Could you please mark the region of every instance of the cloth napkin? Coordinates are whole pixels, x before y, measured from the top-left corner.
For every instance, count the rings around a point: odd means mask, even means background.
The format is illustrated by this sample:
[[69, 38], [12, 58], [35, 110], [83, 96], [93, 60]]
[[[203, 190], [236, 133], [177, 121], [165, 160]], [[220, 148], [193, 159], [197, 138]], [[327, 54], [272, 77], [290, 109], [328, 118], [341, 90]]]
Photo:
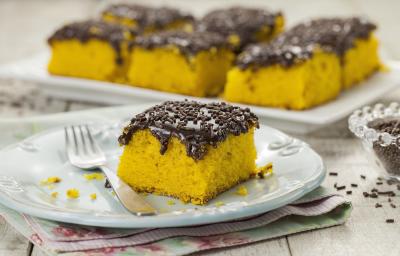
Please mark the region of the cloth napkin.
[[[204, 250], [240, 245], [300, 232], [343, 224], [349, 217], [352, 209], [351, 203], [341, 196], [332, 193], [325, 188], [320, 187], [292, 204], [260, 215], [245, 219], [208, 225], [189, 227], [153, 229], [112, 229], [74, 225], [45, 220], [18, 213], [0, 204], [0, 214], [6, 221], [23, 235], [50, 255], [66, 255], [71, 256], [92, 255], [183, 255]], [[132, 107], [126, 106], [36, 117], [20, 120], [0, 120], [0, 146], [15, 142], [45, 129], [81, 121], [110, 122], [132, 115]]]

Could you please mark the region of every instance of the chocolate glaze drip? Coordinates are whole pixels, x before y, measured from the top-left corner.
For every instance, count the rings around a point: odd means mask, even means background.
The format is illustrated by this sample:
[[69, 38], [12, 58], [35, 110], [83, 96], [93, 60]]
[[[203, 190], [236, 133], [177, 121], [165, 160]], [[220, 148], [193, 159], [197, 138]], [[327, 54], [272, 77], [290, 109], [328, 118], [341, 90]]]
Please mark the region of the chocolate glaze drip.
[[114, 48], [117, 53], [117, 57], [116, 61], [118, 64], [122, 64], [121, 49], [121, 43], [130, 39], [136, 35], [137, 31], [131, 28], [127, 28], [127, 27], [116, 24], [112, 24], [97, 20], [88, 20], [86, 21], [76, 22], [68, 24], [59, 29], [47, 40], [50, 45], [55, 41], [59, 41], [72, 39], [76, 39], [84, 43], [92, 39], [96, 39], [106, 41]]
[[183, 53], [187, 55], [194, 55], [200, 51], [207, 50], [213, 47], [219, 48], [224, 47], [229, 47], [228, 43], [226, 42], [225, 38], [215, 33], [207, 32], [202, 32], [190, 33], [183, 31], [166, 31], [148, 35], [138, 36], [133, 43], [132, 41], [131, 47], [137, 45], [144, 48], [149, 49], [171, 45], [177, 47]]
[[270, 28], [270, 33], [273, 33], [276, 25], [276, 18], [283, 15], [279, 12], [271, 12], [267, 10], [238, 7], [232, 7], [227, 9], [222, 9], [211, 11], [200, 20], [196, 27], [200, 31], [208, 31], [217, 33], [226, 37], [234, 34], [239, 36], [240, 42], [239, 49], [250, 43], [254, 43], [257, 41], [256, 34], [261, 28], [266, 26]]
[[333, 52], [342, 57], [347, 50], [353, 47], [356, 39], [367, 39], [372, 31], [376, 29], [376, 26], [364, 19], [358, 18], [346, 18], [342, 19], [336, 18], [325, 18], [313, 20], [300, 24], [281, 34], [269, 44], [264, 44], [252, 45], [246, 48], [244, 52], [238, 57], [236, 64], [243, 69], [252, 66], [267, 66], [277, 64], [288, 67], [305, 60], [311, 58], [316, 47], [322, 48], [324, 51]]
[[125, 18], [131, 20], [135, 20], [138, 24], [140, 28], [144, 28], [148, 26], [153, 26], [156, 28], [161, 29], [173, 22], [179, 20], [192, 21], [194, 20], [193, 16], [182, 12], [178, 10], [173, 8], [169, 8], [165, 7], [157, 8], [134, 4], [128, 4], [118, 4], [112, 5], [107, 8], [103, 11], [103, 15], [111, 15], [120, 18]]
[[248, 132], [250, 128], [254, 126], [258, 127], [258, 117], [247, 108], [245, 109], [224, 103], [211, 103], [205, 104], [193, 101], [186, 101], [169, 101], [153, 107], [140, 114], [136, 115], [131, 121], [129, 125], [125, 127], [122, 134], [118, 140], [121, 145], [127, 145], [136, 131], [140, 130], [149, 129], [153, 135], [160, 141], [161, 145], [160, 153], [164, 154], [168, 147], [169, 140], [173, 136], [179, 139], [186, 147], [187, 155], [196, 160], [202, 159], [207, 152], [207, 145], [217, 147], [218, 142], [224, 141], [229, 134], [238, 135]]

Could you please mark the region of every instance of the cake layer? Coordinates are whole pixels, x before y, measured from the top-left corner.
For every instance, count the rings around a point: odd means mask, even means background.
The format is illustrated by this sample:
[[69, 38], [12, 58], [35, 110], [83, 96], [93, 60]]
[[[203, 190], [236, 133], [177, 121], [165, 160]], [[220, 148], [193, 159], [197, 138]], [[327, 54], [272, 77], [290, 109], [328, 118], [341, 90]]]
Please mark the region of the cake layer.
[[134, 30], [118, 25], [110, 24], [99, 21], [91, 21], [78, 22], [69, 24], [56, 31], [49, 39], [49, 43], [52, 51], [50, 61], [48, 65], [48, 71], [52, 74], [87, 78], [99, 80], [122, 82], [126, 80], [126, 73], [129, 65], [128, 52], [128, 42], [133, 39], [136, 33]]
[[194, 204], [204, 204], [220, 193], [243, 181], [247, 180], [255, 172], [255, 163], [256, 153], [253, 140], [253, 128], [248, 133], [237, 136], [230, 135], [222, 142], [218, 143], [217, 147], [207, 146], [207, 153], [201, 160], [197, 161], [186, 154], [186, 147], [178, 138], [173, 137], [169, 140], [168, 147], [164, 154], [160, 155], [160, 143], [149, 130], [143, 130], [136, 132], [132, 139], [125, 148], [120, 160], [120, 164], [118, 168], [118, 175], [122, 179], [137, 191], [171, 196], [179, 199], [185, 202], [190, 202]]
[[242, 69], [237, 67], [232, 69], [228, 74], [228, 79], [224, 95], [225, 99], [229, 101], [258, 105], [284, 108], [300, 110], [312, 107], [335, 98], [339, 93], [341, 88], [340, 73], [340, 62], [336, 55], [332, 53], [318, 52], [312, 58], [290, 68], [286, 68], [277, 64], [270, 66], [253, 69]]
[[159, 8], [140, 5], [136, 4], [121, 3], [117, 4], [111, 5], [104, 10], [102, 14], [103, 20], [113, 23], [117, 23], [128, 26], [137, 28], [142, 31], [146, 32], [154, 32], [162, 30], [182, 29], [191, 31], [194, 18], [190, 15], [182, 12], [177, 9], [164, 7]]
[[217, 33], [226, 37], [229, 42], [234, 46], [237, 51], [239, 51], [245, 46], [251, 43], [268, 41], [278, 34], [283, 31], [284, 23], [283, 15], [279, 12], [271, 12], [267, 10], [251, 8], [237, 7], [232, 7], [227, 9], [220, 9], [212, 11], [205, 15], [200, 21], [197, 27], [197, 30], [202, 31], [208, 31]]
[[119, 142], [125, 146], [118, 169], [118, 175], [136, 190], [173, 196], [185, 202], [191, 202], [195, 204], [204, 204], [219, 193], [228, 189], [236, 184], [249, 178], [256, 171], [255, 164], [256, 152], [253, 138], [254, 130], [258, 125], [258, 118], [248, 110], [222, 103], [201, 104], [196, 102], [184, 101], [182, 102], [167, 102], [150, 109], [132, 119], [119, 138]]
[[247, 103], [266, 106], [296, 109], [306, 109], [323, 103], [336, 97], [342, 88], [346, 88], [364, 79], [376, 71], [380, 65], [377, 53], [377, 42], [372, 33], [376, 26], [359, 18], [350, 18], [348, 19], [320, 19], [300, 24], [281, 34], [269, 44], [261, 44], [249, 46], [237, 57], [236, 66], [228, 74], [228, 79], [224, 94], [225, 99], [229, 101]]
[[194, 96], [214, 96], [221, 92], [226, 81], [226, 74], [232, 64], [234, 57], [233, 53], [227, 46], [225, 40], [221, 37], [215, 34], [205, 32], [192, 34], [185, 32], [180, 32], [174, 31], [154, 34], [142, 37], [138, 37], [133, 46], [131, 56], [131, 65], [128, 72], [129, 83], [135, 86]]

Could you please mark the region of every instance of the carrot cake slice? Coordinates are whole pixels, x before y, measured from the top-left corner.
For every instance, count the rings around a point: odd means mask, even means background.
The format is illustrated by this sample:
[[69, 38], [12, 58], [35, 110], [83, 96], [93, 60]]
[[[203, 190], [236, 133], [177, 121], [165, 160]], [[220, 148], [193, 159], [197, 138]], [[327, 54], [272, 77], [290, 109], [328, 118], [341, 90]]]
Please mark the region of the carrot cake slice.
[[249, 46], [244, 52], [240, 54], [236, 62], [236, 66], [228, 72], [228, 79], [224, 94], [225, 99], [229, 101], [300, 110], [309, 108], [323, 103], [335, 98], [343, 88], [347, 88], [371, 75], [379, 68], [380, 64], [377, 52], [377, 41], [371, 33], [376, 27], [367, 21], [357, 18], [348, 18], [346, 19], [319, 19], [300, 24], [281, 34], [269, 44], [261, 44]]
[[132, 27], [138, 28], [146, 33], [159, 31], [162, 30], [181, 29], [191, 31], [194, 19], [192, 15], [182, 12], [177, 9], [166, 7], [161, 7], [159, 8], [135, 4], [123, 3], [109, 5], [102, 13], [102, 19], [108, 22], [117, 23]]
[[192, 101], [169, 101], [153, 107], [134, 117], [119, 138], [120, 144], [125, 146], [118, 168], [118, 176], [137, 191], [172, 196], [183, 201], [201, 205], [206, 203], [220, 193], [247, 179], [255, 173], [255, 167], [256, 151], [254, 141], [254, 131], [258, 126], [258, 118], [249, 110], [223, 103], [214, 103], [204, 104]]
[[161, 32], [137, 37], [133, 43], [131, 53], [131, 63], [128, 73], [129, 84], [136, 86], [169, 92], [177, 93], [194, 96], [214, 96], [222, 92], [226, 79], [226, 73], [231, 67], [234, 57], [232, 51], [224, 38], [215, 33], [205, 32], [192, 33], [181, 31], [165, 31]]
[[51, 57], [48, 68], [49, 73], [57, 75], [80, 77], [98, 80], [124, 82], [128, 65], [128, 42], [134, 38], [136, 34], [135, 30], [120, 25], [107, 23], [102, 21], [89, 20], [85, 21], [70, 23], [57, 30], [47, 41], [51, 47]]
[[251, 43], [262, 42], [266, 42], [270, 40], [279, 33], [283, 31], [284, 25], [284, 18], [281, 12], [273, 12], [268, 10], [251, 8], [237, 7], [230, 7], [232, 8], [214, 10], [205, 15], [199, 22], [197, 29], [201, 31], [209, 31], [221, 34], [226, 37], [229, 42], [234, 46], [237, 51], [239, 51], [245, 46]]

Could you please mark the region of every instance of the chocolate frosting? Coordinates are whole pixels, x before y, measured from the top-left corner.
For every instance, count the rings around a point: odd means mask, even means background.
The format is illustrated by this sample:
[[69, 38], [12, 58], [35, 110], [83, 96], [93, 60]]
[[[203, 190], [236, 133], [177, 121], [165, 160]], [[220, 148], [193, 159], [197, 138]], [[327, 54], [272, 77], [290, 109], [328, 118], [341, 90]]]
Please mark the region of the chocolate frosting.
[[239, 36], [240, 40], [240, 48], [247, 44], [256, 42], [256, 34], [262, 27], [266, 26], [270, 28], [270, 32], [273, 33], [276, 25], [276, 17], [283, 15], [279, 12], [272, 12], [262, 9], [258, 9], [238, 7], [232, 7], [227, 9], [220, 9], [212, 11], [205, 15], [199, 22], [197, 26], [197, 30], [202, 31], [209, 31], [218, 33], [226, 37], [234, 34]]
[[193, 16], [182, 12], [176, 9], [172, 8], [165, 7], [157, 8], [151, 7], [135, 4], [130, 4], [123, 3], [111, 5], [103, 11], [103, 15], [111, 15], [120, 18], [125, 18], [131, 20], [135, 20], [138, 24], [140, 28], [144, 28], [148, 26], [153, 26], [159, 29], [163, 28], [167, 25], [175, 21], [182, 20], [190, 21], [194, 20]]
[[131, 28], [130, 28], [116, 24], [112, 24], [105, 22], [97, 20], [88, 20], [86, 21], [76, 22], [68, 24], [59, 29], [47, 40], [50, 45], [55, 41], [61, 41], [65, 40], [76, 39], [83, 43], [87, 42], [91, 39], [96, 39], [109, 42], [111, 46], [115, 49], [117, 53], [117, 57], [116, 61], [118, 64], [122, 64], [121, 49], [121, 44], [123, 41], [127, 41], [134, 37], [137, 33], [137, 31]]
[[167, 150], [169, 141], [172, 136], [178, 138], [186, 147], [187, 155], [196, 160], [202, 159], [207, 152], [207, 146], [210, 145], [216, 147], [218, 143], [224, 141], [229, 134], [238, 135], [248, 132], [251, 127], [258, 127], [258, 117], [247, 108], [242, 108], [224, 103], [210, 103], [206, 104], [193, 101], [168, 101], [153, 107], [134, 117], [131, 121], [129, 125], [125, 127], [122, 134], [118, 140], [121, 145], [128, 145], [135, 132], [139, 130], [149, 129], [153, 135], [161, 142], [160, 154], [164, 154]]
[[358, 18], [322, 18], [300, 24], [281, 34], [269, 44], [264, 44], [252, 45], [246, 48], [242, 54], [237, 59], [236, 64], [241, 68], [246, 68], [250, 66], [267, 66], [277, 64], [288, 67], [312, 57], [316, 47], [321, 48], [325, 51], [336, 53], [341, 58], [348, 49], [352, 48], [356, 39], [367, 39], [372, 31], [376, 29], [376, 26], [364, 19]]
[[200, 51], [207, 50], [213, 47], [219, 48], [224, 47], [230, 47], [225, 39], [225, 38], [215, 33], [207, 32], [201, 32], [191, 33], [183, 31], [173, 30], [175, 31], [167, 31], [155, 33], [154, 34], [138, 36], [135, 40], [131, 45], [132, 46], [137, 45], [146, 49], [150, 49], [159, 47], [170, 46], [174, 46], [178, 48], [183, 53], [187, 55], [194, 55]]

